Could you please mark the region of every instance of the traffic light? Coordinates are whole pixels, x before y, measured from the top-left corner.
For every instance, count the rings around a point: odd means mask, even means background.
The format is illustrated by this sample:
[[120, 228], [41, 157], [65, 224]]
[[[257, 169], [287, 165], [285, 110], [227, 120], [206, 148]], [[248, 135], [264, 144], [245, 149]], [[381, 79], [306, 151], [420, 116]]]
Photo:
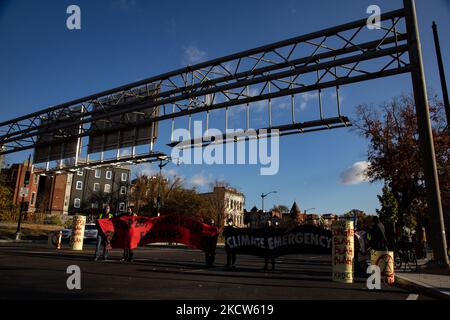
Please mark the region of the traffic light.
[[24, 181], [24, 185], [29, 185], [30, 181], [31, 172], [29, 171], [28, 170], [25, 174]]

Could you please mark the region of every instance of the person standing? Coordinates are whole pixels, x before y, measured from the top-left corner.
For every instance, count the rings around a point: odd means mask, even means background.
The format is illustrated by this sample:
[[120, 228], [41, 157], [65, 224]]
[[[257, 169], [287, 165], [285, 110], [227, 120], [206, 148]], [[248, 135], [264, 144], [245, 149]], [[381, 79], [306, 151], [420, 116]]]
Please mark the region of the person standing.
[[273, 227], [272, 220], [268, 219], [263, 229], [264, 229], [264, 235], [265, 253], [266, 251], [265, 258], [265, 265], [264, 270], [268, 270], [268, 263], [270, 259], [273, 272], [275, 269], [275, 259], [271, 253], [270, 252], [268, 242], [268, 237], [272, 235], [273, 231]]
[[[215, 253], [213, 252], [209, 252], [208, 249], [205, 252], [205, 263], [207, 268], [213, 267], [215, 260]], [[215, 221], [212, 219], [211, 219], [206, 223], [211, 226], [215, 226]]]
[[427, 239], [426, 230], [424, 226], [422, 226], [421, 231], [421, 239], [423, 254], [423, 258], [427, 259], [427, 250], [428, 252], [427, 243]]
[[[236, 258], [236, 254], [227, 252], [227, 262], [225, 266], [226, 268], [230, 268], [235, 269]], [[226, 239], [228, 233], [232, 233], [233, 228], [234, 229], [232, 217], [227, 219], [226, 227], [224, 229], [224, 233]]]
[[373, 217], [373, 224], [369, 232], [368, 236], [369, 240], [369, 244], [372, 249], [378, 251], [387, 251], [388, 249], [388, 242], [385, 233], [385, 229], [378, 216], [374, 216], [376, 217]]
[[[121, 261], [128, 262], [133, 262], [133, 258], [134, 254], [133, 250], [130, 248], [125, 248], [124, 251]], [[137, 217], [137, 214], [133, 212], [133, 208], [132, 207], [128, 207], [127, 211], [126, 216], [131, 217]]]
[[97, 222], [97, 227], [98, 233], [97, 238], [97, 242], [94, 259], [96, 261], [99, 259], [101, 250], [103, 246], [103, 259], [106, 261], [109, 255], [109, 251], [107, 247], [107, 240], [106, 236], [101, 229], [98, 223], [98, 220], [103, 219], [109, 219], [113, 218], [113, 214], [110, 211], [110, 206], [106, 205], [103, 211], [99, 215]]

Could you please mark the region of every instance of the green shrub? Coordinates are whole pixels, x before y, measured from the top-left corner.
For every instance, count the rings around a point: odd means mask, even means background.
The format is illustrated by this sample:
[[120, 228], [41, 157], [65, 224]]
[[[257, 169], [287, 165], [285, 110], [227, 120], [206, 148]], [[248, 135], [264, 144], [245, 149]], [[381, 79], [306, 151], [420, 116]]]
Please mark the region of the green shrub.
[[37, 224], [44, 224], [45, 220], [45, 215], [44, 213], [40, 213], [36, 212], [32, 214], [32, 216], [28, 219], [30, 223]]
[[73, 221], [73, 217], [69, 216], [67, 217], [66, 218], [63, 224], [64, 229], [65, 228], [70, 229], [72, 228]]
[[52, 216], [47, 217], [44, 222], [44, 224], [59, 226], [63, 226], [63, 223], [60, 217], [56, 215], [52, 215]]
[[10, 209], [6, 210], [1, 210], [0, 213], [0, 221], [7, 222], [16, 222], [18, 219], [19, 215], [19, 211], [15, 209]]

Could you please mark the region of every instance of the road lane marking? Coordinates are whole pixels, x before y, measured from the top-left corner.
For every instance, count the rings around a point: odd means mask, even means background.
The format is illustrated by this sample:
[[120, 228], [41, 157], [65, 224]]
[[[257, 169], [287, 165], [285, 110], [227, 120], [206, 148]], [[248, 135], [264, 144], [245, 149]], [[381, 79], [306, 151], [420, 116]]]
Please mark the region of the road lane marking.
[[413, 301], [418, 300], [419, 296], [418, 294], [410, 294], [407, 298], [406, 300]]

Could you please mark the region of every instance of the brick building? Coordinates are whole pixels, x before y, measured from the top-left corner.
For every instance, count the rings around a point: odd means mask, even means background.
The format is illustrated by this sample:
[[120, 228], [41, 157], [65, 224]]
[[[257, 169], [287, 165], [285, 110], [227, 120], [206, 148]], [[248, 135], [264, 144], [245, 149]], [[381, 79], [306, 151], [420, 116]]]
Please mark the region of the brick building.
[[36, 208], [38, 212], [56, 215], [56, 214], [67, 215], [69, 214], [69, 204], [72, 185], [72, 180], [73, 174], [69, 173], [65, 173], [52, 176], [41, 175], [38, 191]]
[[27, 168], [30, 173], [29, 179], [29, 183], [26, 187], [28, 193], [23, 199], [23, 212], [28, 213], [32, 213], [36, 211], [36, 205], [38, 189], [40, 177], [39, 173], [34, 172], [34, 168], [31, 163], [28, 167], [28, 161], [24, 161], [23, 163], [14, 164], [6, 168], [0, 170], [4, 178], [6, 184], [11, 190], [13, 194], [13, 204], [17, 205], [21, 205], [22, 199], [20, 192], [24, 185]]

